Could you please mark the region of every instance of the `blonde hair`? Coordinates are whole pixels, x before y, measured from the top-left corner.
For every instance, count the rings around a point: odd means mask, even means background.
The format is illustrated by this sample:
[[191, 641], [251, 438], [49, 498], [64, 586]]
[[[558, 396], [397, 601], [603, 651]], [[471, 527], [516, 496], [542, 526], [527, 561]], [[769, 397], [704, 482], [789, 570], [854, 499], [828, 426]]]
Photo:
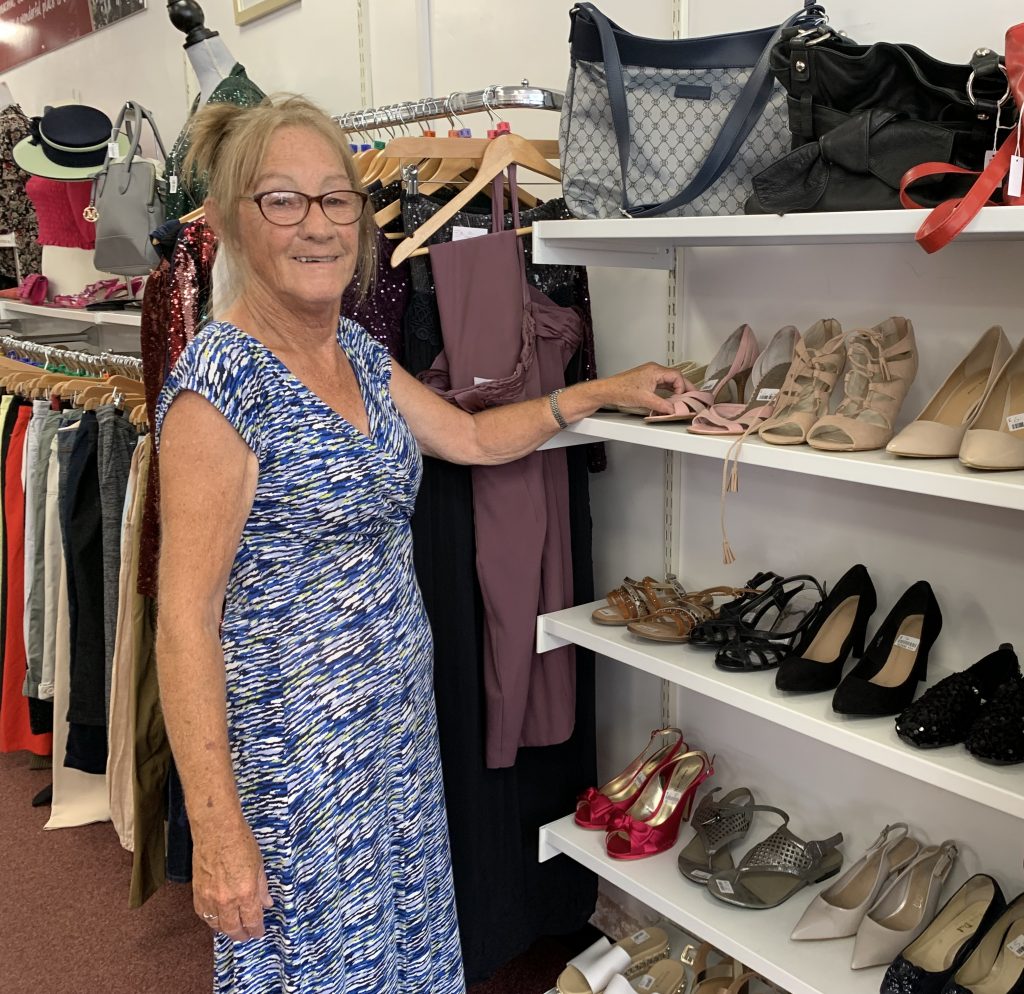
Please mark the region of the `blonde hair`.
[[[321, 136], [336, 151], [354, 190], [364, 191], [343, 130], [321, 108], [303, 96], [291, 94], [269, 96], [256, 107], [242, 108], [226, 103], [208, 104], [193, 117], [188, 125], [191, 144], [183, 164], [184, 176], [205, 175], [207, 180], [207, 198], [216, 204], [219, 221], [217, 233], [220, 243], [218, 255], [224, 254], [228, 293], [217, 292], [217, 309], [222, 310], [241, 290], [248, 276], [240, 234], [239, 209], [241, 201], [251, 193], [275, 132], [282, 127], [305, 128]], [[368, 207], [358, 222], [358, 250], [355, 274], [360, 296], [365, 298], [373, 282], [376, 266], [376, 235], [372, 211]]]

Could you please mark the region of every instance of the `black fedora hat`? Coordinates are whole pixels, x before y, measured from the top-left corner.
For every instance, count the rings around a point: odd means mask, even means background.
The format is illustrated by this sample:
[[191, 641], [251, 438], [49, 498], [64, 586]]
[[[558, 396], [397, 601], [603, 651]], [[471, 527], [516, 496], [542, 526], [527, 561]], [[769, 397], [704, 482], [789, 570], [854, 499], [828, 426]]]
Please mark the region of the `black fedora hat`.
[[[89, 178], [102, 169], [108, 154], [108, 145], [111, 140], [112, 122], [101, 110], [85, 105], [70, 104], [54, 107], [46, 107], [42, 116], [32, 118], [32, 133], [16, 145], [13, 151], [14, 159], [21, 168], [33, 175], [59, 180], [73, 180]], [[118, 139], [122, 155], [127, 151], [128, 143], [125, 136], [119, 135]]]

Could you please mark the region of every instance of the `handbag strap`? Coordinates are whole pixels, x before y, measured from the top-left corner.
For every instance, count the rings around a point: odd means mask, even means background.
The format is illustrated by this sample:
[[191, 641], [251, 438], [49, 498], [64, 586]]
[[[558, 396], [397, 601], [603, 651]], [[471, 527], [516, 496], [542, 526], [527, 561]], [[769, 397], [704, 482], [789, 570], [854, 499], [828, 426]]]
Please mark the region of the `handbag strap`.
[[783, 31], [810, 16], [819, 16], [823, 8], [813, 0], [804, 0], [804, 7], [777, 28], [760, 55], [743, 90], [731, 109], [712, 147], [697, 173], [684, 188], [669, 199], [658, 204], [629, 206], [627, 177], [631, 138], [624, 75], [613, 28], [609, 19], [590, 2], [577, 3], [576, 9], [585, 11], [592, 19], [599, 34], [610, 106], [617, 144], [621, 178], [622, 199], [620, 212], [627, 217], [648, 217], [666, 213], [689, 203], [708, 190], [724, 173], [735, 157], [740, 147], [763, 114], [770, 99], [775, 82], [769, 71], [771, 50], [780, 39]]

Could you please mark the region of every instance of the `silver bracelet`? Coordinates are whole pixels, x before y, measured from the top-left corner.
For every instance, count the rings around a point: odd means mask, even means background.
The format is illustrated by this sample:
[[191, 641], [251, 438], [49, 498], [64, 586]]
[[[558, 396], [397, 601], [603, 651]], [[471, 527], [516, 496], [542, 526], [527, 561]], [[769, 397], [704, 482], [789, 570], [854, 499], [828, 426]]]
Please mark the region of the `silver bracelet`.
[[562, 387], [552, 391], [549, 395], [549, 403], [552, 414], [558, 426], [562, 430], [566, 430], [569, 426], [560, 409], [558, 401], [558, 395], [566, 388]]

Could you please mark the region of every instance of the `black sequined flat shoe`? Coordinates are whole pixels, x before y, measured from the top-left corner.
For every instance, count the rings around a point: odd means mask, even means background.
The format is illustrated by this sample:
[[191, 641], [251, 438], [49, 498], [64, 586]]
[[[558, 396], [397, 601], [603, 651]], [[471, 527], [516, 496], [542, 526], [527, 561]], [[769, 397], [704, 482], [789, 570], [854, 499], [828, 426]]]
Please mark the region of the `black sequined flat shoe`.
[[981, 712], [967, 736], [966, 746], [971, 755], [991, 763], [1005, 765], [1024, 762], [1024, 680], [1019, 676], [998, 690], [990, 702]]
[[1020, 677], [1019, 662], [1011, 644], [1006, 643], [964, 671], [950, 675], [926, 690], [924, 694], [901, 713], [896, 720], [896, 730], [901, 739], [919, 748], [935, 748], [964, 742], [987, 702], [993, 699], [999, 689], [1008, 682]]
[[923, 932], [899, 954], [886, 971], [880, 989], [880, 994], [938, 994], [947, 989], [946, 984], [964, 963], [1006, 908], [1005, 898], [997, 882], [990, 876], [979, 874], [970, 878], [949, 900]]

